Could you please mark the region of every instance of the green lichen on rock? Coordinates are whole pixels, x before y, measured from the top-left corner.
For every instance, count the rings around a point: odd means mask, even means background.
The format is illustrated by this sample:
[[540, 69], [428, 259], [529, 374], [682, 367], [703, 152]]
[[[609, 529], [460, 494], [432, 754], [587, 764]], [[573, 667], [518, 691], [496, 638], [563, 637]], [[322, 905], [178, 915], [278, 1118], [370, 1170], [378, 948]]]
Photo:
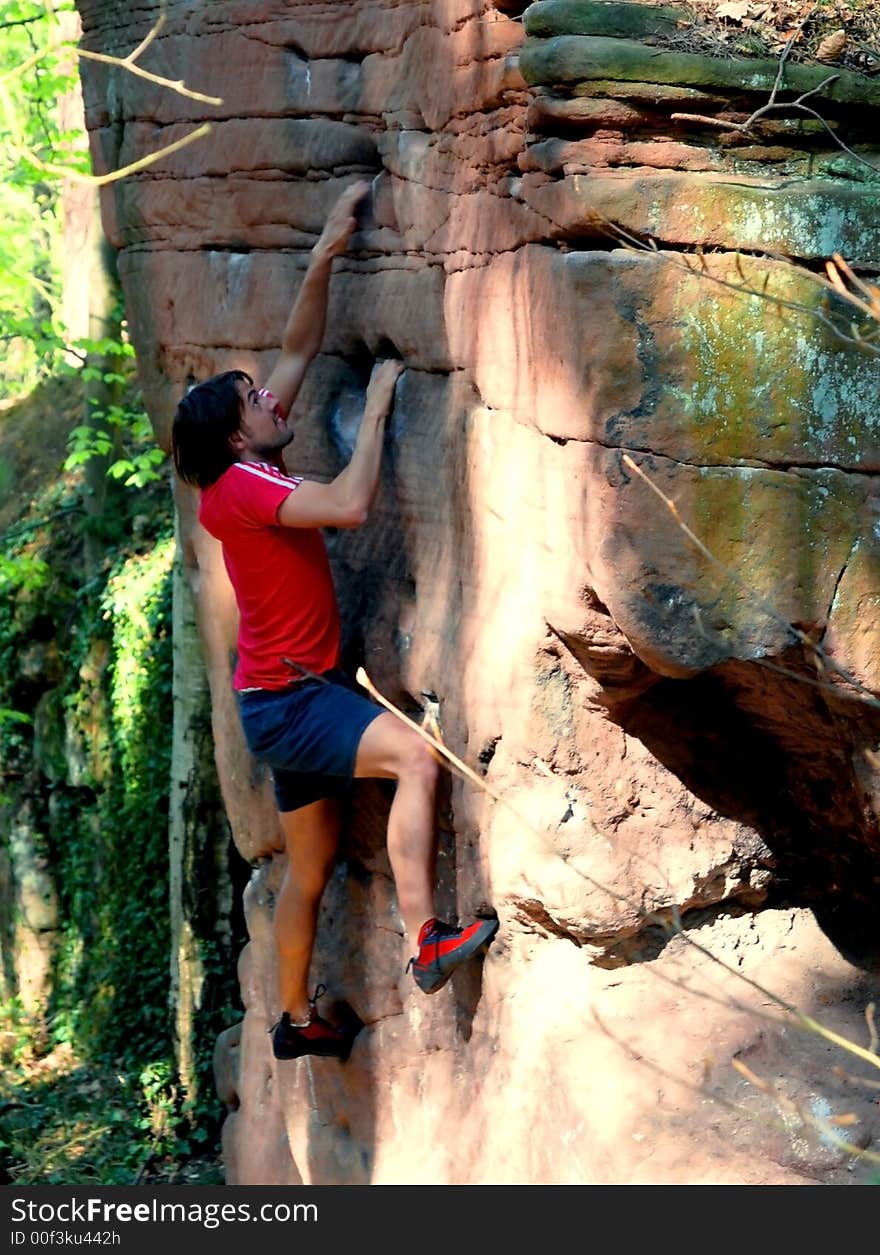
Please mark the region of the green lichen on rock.
[[[698, 301], [682, 302], [682, 349], [692, 368], [691, 386], [678, 395], [683, 420], [691, 424], [695, 460], [726, 463], [749, 460], [766, 466], [702, 466], [687, 498], [692, 528], [717, 561], [735, 575], [719, 580], [718, 569], [707, 568], [697, 580], [704, 629], [720, 633], [733, 654], [740, 657], [758, 656], [784, 645], [784, 620], [819, 621], [826, 615], [835, 579], [857, 534], [865, 487], [863, 479], [832, 467], [857, 465], [861, 454], [877, 444], [876, 371], [854, 368], [853, 355], [836, 346], [808, 314], [774, 305], [760, 297], [715, 293], [706, 288]], [[819, 288], [809, 295], [798, 278], [779, 276], [774, 289], [784, 299], [821, 304]], [[791, 461], [803, 463], [800, 471], [788, 468]]]
[[636, 235], [678, 245], [760, 252], [802, 259], [824, 259], [839, 252], [855, 267], [880, 266], [880, 202], [873, 187], [834, 180], [780, 180], [778, 184], [730, 175], [682, 173], [677, 171], [617, 173], [600, 169], [588, 174], [571, 174], [557, 181], [528, 184], [521, 193], [531, 206], [574, 234], [600, 218]]
[[639, 39], [660, 34], [672, 34], [680, 23], [689, 20], [688, 9], [633, 3], [616, 3], [611, 0], [540, 0], [527, 8], [523, 15], [523, 26], [527, 35], [544, 38], [567, 34], [609, 36]]
[[[533, 86], [571, 85], [591, 79], [606, 79], [732, 90], [750, 93], [771, 93], [780, 70], [778, 58], [720, 58], [662, 49], [631, 40], [585, 35], [561, 35], [549, 39], [527, 38], [520, 52], [519, 68], [527, 83]], [[786, 63], [783, 68], [780, 91], [783, 99], [790, 93], [813, 92], [812, 101], [828, 100], [840, 103], [880, 106], [880, 81], [843, 69], [829, 72], [829, 67]]]
[[[694, 433], [697, 460], [726, 463], [749, 458], [769, 464], [829, 465], [857, 469], [863, 457], [870, 464], [876, 461], [880, 428], [876, 407], [880, 362], [845, 341], [845, 307], [818, 285], [786, 265], [730, 257], [711, 271], [724, 281], [753, 291], [738, 291], [698, 276], [677, 291], [681, 359], [684, 364], [681, 388], [670, 390]], [[825, 319], [840, 317], [840, 334], [834, 335]]]
[[753, 188], [731, 183], [724, 192], [726, 215], [734, 240], [762, 241], [764, 248], [803, 258], [825, 258], [839, 252], [856, 265], [880, 263], [880, 203], [873, 189], [825, 180], [800, 181], [796, 186], [776, 189]]
[[854, 477], [829, 469], [793, 472], [754, 467], [702, 468], [692, 483], [688, 510], [693, 529], [716, 561], [702, 566], [694, 586], [700, 610], [700, 632], [719, 636], [718, 645], [739, 657], [758, 657], [786, 647], [787, 623], [821, 621], [827, 613], [837, 576], [846, 561], [859, 527], [859, 513], [864, 499], [864, 485]]

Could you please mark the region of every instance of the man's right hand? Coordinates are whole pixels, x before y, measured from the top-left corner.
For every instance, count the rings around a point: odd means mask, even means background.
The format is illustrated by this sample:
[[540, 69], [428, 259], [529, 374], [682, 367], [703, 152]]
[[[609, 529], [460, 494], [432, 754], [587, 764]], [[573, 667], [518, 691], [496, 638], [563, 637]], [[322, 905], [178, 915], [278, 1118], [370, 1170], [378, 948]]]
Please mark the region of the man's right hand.
[[357, 224], [355, 210], [360, 201], [369, 194], [371, 183], [365, 180], [360, 180], [346, 189], [340, 196], [331, 210], [315, 249], [326, 257], [333, 258], [344, 253]]
[[404, 368], [403, 363], [395, 358], [375, 362], [367, 389], [364, 416], [378, 419], [386, 417], [390, 409], [396, 383]]

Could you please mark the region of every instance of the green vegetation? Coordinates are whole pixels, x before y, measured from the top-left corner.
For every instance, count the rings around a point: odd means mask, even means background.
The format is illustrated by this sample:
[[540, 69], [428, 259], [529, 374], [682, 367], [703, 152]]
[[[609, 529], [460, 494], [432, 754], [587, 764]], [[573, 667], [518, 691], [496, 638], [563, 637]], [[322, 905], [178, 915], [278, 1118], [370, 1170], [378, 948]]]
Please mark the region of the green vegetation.
[[103, 317], [104, 336], [73, 340], [62, 320], [62, 209], [59, 180], [46, 167], [84, 168], [83, 134], [64, 130], [62, 101], [74, 83], [75, 65], [60, 40], [59, 22], [74, 5], [20, 2], [3, 4], [0, 37], [0, 396], [13, 399], [0, 403], [0, 936], [0, 1180], [20, 1184], [81, 1182], [222, 1181], [216, 1148], [221, 1114], [210, 1076], [215, 1033], [239, 1016], [232, 936], [222, 948], [212, 935], [204, 940], [205, 996], [196, 1020], [196, 1091], [185, 1094], [176, 1072], [173, 1011], [169, 1003], [169, 901], [168, 802], [173, 709], [171, 615], [174, 538], [166, 454], [156, 448], [141, 399], [118, 291]]
[[62, 25], [74, 10], [73, 0], [62, 0], [53, 7], [29, 0], [7, 0], [2, 6], [2, 30], [0, 34], [0, 347], [0, 391], [5, 394], [31, 386], [45, 373], [63, 340], [60, 327], [61, 236], [58, 229], [60, 180], [46, 176], [43, 166], [51, 158], [83, 172], [89, 160], [81, 132], [66, 128], [59, 103], [75, 84], [75, 67], [61, 40]]
[[128, 1074], [108, 1067], [79, 1063], [71, 1047], [61, 1045], [44, 1056], [32, 1055], [25, 1024], [8, 1005], [4, 1010], [4, 1022], [18, 1021], [18, 1033], [6, 1031], [7, 1049], [14, 1049], [14, 1042], [25, 1043], [16, 1060], [19, 1082], [8, 1069], [0, 1081], [0, 1182], [23, 1185], [89, 1183], [107, 1185], [166, 1182], [200, 1184], [223, 1184], [222, 1166], [216, 1151], [211, 1148], [212, 1134], [205, 1125], [198, 1126], [189, 1140], [179, 1136], [177, 1094], [167, 1066], [149, 1064], [139, 1073]]
[[[8, 969], [4, 974], [8, 999], [0, 1010], [0, 1172], [19, 1184], [86, 1181], [188, 1180], [196, 1162], [216, 1179], [216, 1144], [221, 1113], [211, 1084], [211, 1055], [215, 1033], [239, 1015], [231, 956], [217, 955], [209, 1004], [198, 1025], [200, 1085], [194, 1104], [184, 1099], [175, 1071], [172, 1012], [168, 1000], [169, 932], [167, 819], [171, 738], [171, 572], [174, 549], [170, 496], [164, 476], [140, 487], [110, 484], [112, 503], [96, 522], [83, 510], [84, 472], [80, 466], [59, 474], [55, 467], [5, 535], [0, 558], [0, 750], [2, 843], [9, 865], [16, 866], [9, 833], [26, 821], [29, 839], [47, 868], [58, 900], [47, 1005], [27, 1010]], [[43, 406], [31, 400], [5, 415], [17, 430], [37, 431]], [[83, 542], [98, 529], [102, 532], [99, 566], [83, 571]]]
[[113, 320], [119, 330], [117, 339], [81, 340], [75, 342], [74, 349], [82, 355], [84, 365], [75, 371], [56, 353], [55, 377], [76, 373], [85, 381], [99, 383], [105, 397], [114, 390], [123, 389], [117, 400], [108, 399], [102, 404], [98, 397], [89, 397], [87, 421], [74, 427], [69, 437], [70, 451], [64, 465], [66, 470], [89, 463], [92, 459], [107, 460], [106, 473], [113, 479], [122, 479], [127, 487], [141, 488], [159, 477], [158, 469], [165, 460], [165, 455], [152, 441], [152, 433], [149, 421], [141, 406], [139, 393], [131, 400], [131, 370], [134, 359], [134, 350], [128, 338], [125, 320], [117, 308]]

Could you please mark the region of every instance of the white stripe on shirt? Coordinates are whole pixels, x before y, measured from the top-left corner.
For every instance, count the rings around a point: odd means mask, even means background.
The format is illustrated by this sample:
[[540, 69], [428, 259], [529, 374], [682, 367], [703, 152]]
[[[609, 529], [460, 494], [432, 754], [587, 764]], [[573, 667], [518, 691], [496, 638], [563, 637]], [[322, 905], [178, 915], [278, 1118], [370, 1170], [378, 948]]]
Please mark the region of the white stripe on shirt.
[[295, 487], [302, 483], [302, 477], [289, 476], [268, 464], [261, 464], [236, 462], [232, 465], [270, 482], [286, 482]]

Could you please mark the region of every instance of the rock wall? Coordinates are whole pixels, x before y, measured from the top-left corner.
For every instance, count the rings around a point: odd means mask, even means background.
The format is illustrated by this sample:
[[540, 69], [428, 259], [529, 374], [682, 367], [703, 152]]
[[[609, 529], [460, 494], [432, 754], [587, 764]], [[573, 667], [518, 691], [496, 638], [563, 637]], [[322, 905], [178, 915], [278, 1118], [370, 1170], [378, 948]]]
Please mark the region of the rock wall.
[[[731, 127], [768, 101], [778, 63], [710, 58], [662, 47], [675, 18], [644, 4], [492, 4], [482, 0], [363, 0], [360, 4], [169, 1], [166, 20], [137, 64], [222, 103], [212, 104], [93, 60], [82, 65], [96, 166], [115, 171], [209, 123], [210, 135], [103, 188], [103, 222], [118, 255], [149, 413], [163, 446], [183, 387], [233, 363], [264, 378], [311, 245], [334, 198], [353, 177], [374, 179], [376, 218], [335, 266], [327, 339], [298, 403], [303, 426], [288, 460], [298, 473], [328, 477], [345, 461], [371, 361], [392, 348], [405, 360], [377, 508], [364, 529], [328, 538], [346, 622], [346, 657], [402, 708], [415, 713], [431, 698], [448, 745], [483, 775], [487, 790], [451, 775], [440, 808], [441, 904], [464, 916], [491, 902], [503, 924], [485, 962], [428, 1001], [410, 985], [383, 837], [387, 789], [359, 783], [341, 860], [323, 908], [315, 972], [367, 1022], [349, 1062], [272, 1060], [266, 1030], [273, 1018], [272, 900], [281, 872], [280, 842], [267, 783], [243, 751], [229, 685], [235, 614], [216, 546], [195, 526], [192, 495], [179, 489], [180, 522], [210, 683], [220, 784], [238, 851], [254, 868], [245, 898], [250, 940], [239, 962], [246, 1016], [217, 1043], [228, 1183], [779, 1183], [865, 1181], [878, 1130], [871, 1058], [831, 1046], [806, 1016], [867, 1047], [866, 1006], [877, 994], [878, 823], [877, 396], [880, 360], [853, 343], [853, 312], [815, 282], [821, 261], [837, 251], [868, 276], [880, 268], [876, 79], [803, 65], [786, 67], [782, 94], [809, 96], [828, 126], [796, 111], [774, 113], [748, 132]], [[80, 0], [86, 48], [123, 57], [150, 34], [160, 6]], [[829, 1120], [850, 1114], [848, 1149]]]

